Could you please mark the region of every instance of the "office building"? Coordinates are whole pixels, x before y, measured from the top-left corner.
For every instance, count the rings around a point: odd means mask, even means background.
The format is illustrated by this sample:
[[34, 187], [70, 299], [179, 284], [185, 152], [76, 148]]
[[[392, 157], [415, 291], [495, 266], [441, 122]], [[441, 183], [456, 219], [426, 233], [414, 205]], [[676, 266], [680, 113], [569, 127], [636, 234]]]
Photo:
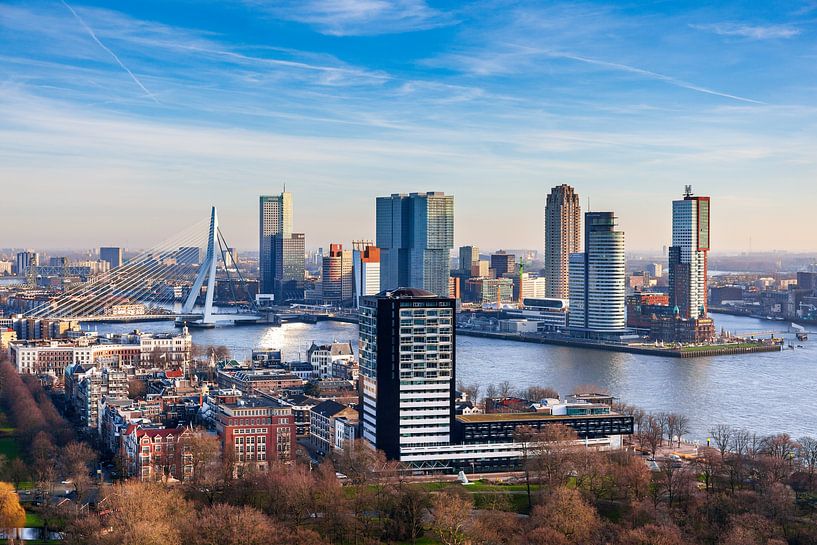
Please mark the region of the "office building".
[[305, 235], [301, 233], [293, 233], [287, 236], [275, 235], [275, 254], [282, 257], [276, 260], [274, 283], [274, 289], [275, 301], [283, 302], [303, 299], [305, 286]]
[[504, 275], [508, 274], [512, 275], [516, 273], [516, 258], [514, 254], [505, 252], [501, 250], [490, 256], [490, 268], [494, 269], [496, 278], [500, 278]]
[[573, 400], [537, 408], [537, 412], [514, 415], [500, 414], [463, 416], [456, 414], [455, 300], [415, 288], [401, 288], [362, 299], [360, 317], [360, 360], [361, 386], [359, 403], [362, 440], [371, 446], [383, 451], [390, 460], [398, 460], [414, 470], [427, 472], [486, 471], [503, 471], [520, 468], [525, 455], [525, 446], [515, 441], [516, 428], [524, 426], [539, 428], [555, 423], [574, 426], [583, 446], [595, 448], [620, 448], [622, 435], [632, 433], [632, 417], [618, 415], [600, 403], [588, 400]]
[[553, 188], [548, 195], [545, 210], [545, 270], [547, 298], [569, 299], [569, 264], [570, 254], [581, 252], [581, 214], [579, 197], [571, 186], [564, 184]]
[[99, 259], [108, 263], [110, 268], [113, 269], [121, 266], [123, 262], [123, 251], [121, 247], [100, 247], [99, 252]]
[[449, 444], [454, 413], [455, 385], [455, 300], [417, 288], [400, 288], [362, 299], [360, 315], [360, 342], [361, 406], [362, 438], [378, 449], [383, 450], [390, 459], [400, 459], [407, 449]]
[[388, 197], [377, 197], [376, 244], [381, 251], [381, 289], [391, 290], [405, 286], [420, 288], [442, 296], [447, 296], [449, 289], [448, 279], [450, 274], [449, 252], [453, 247], [453, 196], [438, 192], [427, 193], [393, 194]]
[[201, 247], [180, 247], [176, 254], [176, 261], [177, 265], [192, 266], [198, 265], [201, 263], [202, 255]]
[[276, 292], [276, 272], [284, 268], [282, 264], [281, 246], [292, 235], [293, 221], [292, 194], [285, 191], [279, 195], [269, 196], [260, 196], [259, 219], [259, 270], [261, 293], [271, 294]]
[[29, 251], [16, 253], [16, 260], [15, 265], [17, 276], [25, 276], [28, 272], [29, 267], [35, 267], [39, 265], [39, 256], [37, 253]]
[[351, 304], [353, 300], [354, 279], [353, 274], [353, 252], [349, 250], [343, 250], [342, 244], [330, 244], [329, 254], [323, 257], [321, 282], [322, 290], [322, 298], [325, 303], [339, 305]]
[[573, 332], [579, 334], [608, 334], [622, 333], [625, 329], [625, 258], [624, 233], [617, 229], [617, 219], [612, 212], [589, 212], [585, 214], [584, 241], [584, 252], [571, 254], [569, 264], [569, 304], [570, 308], [569, 325]]
[[707, 261], [710, 244], [710, 197], [692, 195], [692, 186], [687, 186], [683, 199], [673, 201], [672, 232], [672, 245], [669, 249], [669, 283], [670, 305], [681, 318], [704, 318], [707, 314]]
[[380, 292], [380, 249], [373, 245], [372, 241], [353, 241], [353, 265], [354, 287], [355, 307], [359, 307], [361, 297], [375, 295]]
[[459, 248], [459, 260], [458, 265], [459, 271], [459, 276], [466, 278], [470, 277], [473, 266], [480, 261], [479, 248], [475, 246], [463, 246]]
[[63, 256], [57, 257], [50, 257], [48, 263], [49, 267], [58, 268], [64, 268], [68, 266], [68, 258]]
[[486, 278], [491, 276], [490, 262], [486, 260], [478, 260], [472, 264], [470, 278]]

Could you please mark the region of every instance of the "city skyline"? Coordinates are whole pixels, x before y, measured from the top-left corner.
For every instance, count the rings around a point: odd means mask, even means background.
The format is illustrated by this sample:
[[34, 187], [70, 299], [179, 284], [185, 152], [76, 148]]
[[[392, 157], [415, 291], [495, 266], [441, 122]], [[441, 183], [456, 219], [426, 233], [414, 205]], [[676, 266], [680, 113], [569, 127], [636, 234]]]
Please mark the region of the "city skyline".
[[258, 195], [278, 193], [284, 183], [310, 207], [297, 217], [294, 230], [306, 233], [310, 247], [374, 235], [373, 197], [394, 192], [438, 190], [457, 196], [456, 246], [473, 243], [488, 248], [541, 246], [541, 206], [550, 187], [564, 183], [574, 186], [592, 210], [615, 210], [632, 250], [657, 250], [670, 242], [667, 198], [689, 182], [719, 203], [711, 222], [718, 251], [772, 250], [816, 251], [809, 235], [817, 226], [808, 206], [817, 198], [814, 86], [814, 4], [800, 3], [699, 7], [678, 3], [625, 8], [603, 3], [480, 3], [467, 7], [407, 0], [399, 2], [344, 3], [331, 10], [322, 2], [198, 6], [192, 17], [187, 5], [150, 1], [112, 11], [102, 2], [9, 2], [0, 7], [2, 85], [0, 95], [0, 179], [5, 187], [38, 187], [36, 208], [24, 191], [5, 193], [0, 210], [8, 225], [0, 246], [33, 247], [146, 246], [202, 217], [214, 202], [237, 248], [253, 248], [257, 226], [249, 210]]

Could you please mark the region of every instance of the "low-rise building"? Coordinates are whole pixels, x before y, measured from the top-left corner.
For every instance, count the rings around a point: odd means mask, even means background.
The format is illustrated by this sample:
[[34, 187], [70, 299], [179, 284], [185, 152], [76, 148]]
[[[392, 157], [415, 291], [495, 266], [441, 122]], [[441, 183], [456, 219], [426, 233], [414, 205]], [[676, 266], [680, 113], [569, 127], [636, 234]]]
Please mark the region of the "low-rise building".
[[219, 434], [224, 454], [234, 460], [237, 473], [251, 465], [256, 469], [267, 470], [272, 462], [287, 462], [292, 460], [296, 443], [296, 428], [291, 407], [265, 396], [243, 396], [238, 392], [210, 395], [205, 402], [208, 406], [204, 413]]
[[359, 417], [357, 410], [332, 400], [327, 400], [311, 408], [310, 413], [310, 439], [314, 447], [322, 454], [328, 454], [336, 443], [336, 421], [340, 418], [344, 418], [349, 419], [341, 425], [346, 426], [353, 421], [357, 422]]
[[130, 476], [137, 477], [143, 481], [157, 481], [170, 479], [183, 480], [192, 476], [193, 470], [193, 464], [192, 455], [185, 446], [185, 439], [190, 433], [189, 429], [183, 427], [171, 428], [149, 425], [132, 424], [125, 430], [124, 439], [124, 450]]
[[351, 342], [342, 342], [334, 341], [328, 345], [320, 345], [314, 344], [308, 349], [307, 356], [308, 361], [312, 366], [318, 378], [324, 379], [334, 377], [333, 372], [333, 364], [338, 363], [352, 364], [355, 359], [353, 348]]

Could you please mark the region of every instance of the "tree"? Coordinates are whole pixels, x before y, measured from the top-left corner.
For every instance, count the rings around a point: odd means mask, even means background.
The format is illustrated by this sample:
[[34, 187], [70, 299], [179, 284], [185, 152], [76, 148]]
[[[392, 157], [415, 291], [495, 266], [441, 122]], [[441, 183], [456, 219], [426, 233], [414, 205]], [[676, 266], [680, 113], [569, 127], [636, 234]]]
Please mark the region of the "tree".
[[470, 497], [453, 493], [448, 490], [435, 495], [432, 501], [432, 528], [435, 534], [444, 545], [465, 545], [468, 541], [466, 530], [471, 511], [473, 505]]
[[261, 512], [250, 507], [240, 507], [223, 504], [216, 504], [204, 508], [194, 520], [194, 523], [186, 526], [183, 543], [191, 545], [208, 545], [212, 544], [227, 545], [265, 545], [269, 543], [282, 543], [273, 537], [280, 532], [273, 525], [271, 520]]
[[497, 393], [499, 398], [505, 398], [510, 397], [513, 391], [513, 388], [510, 382], [506, 380], [499, 383], [497, 387]]
[[14, 458], [6, 465], [5, 470], [6, 477], [14, 484], [15, 489], [19, 489], [20, 484], [24, 481], [28, 480], [30, 473], [29, 469], [25, 463], [19, 458]]
[[720, 424], [710, 430], [709, 434], [712, 441], [714, 442], [715, 446], [719, 451], [722, 459], [725, 457], [726, 452], [727, 452], [732, 441], [733, 429], [729, 426], [722, 424]]
[[[183, 541], [184, 520], [191, 520], [192, 514], [190, 507], [178, 492], [157, 483], [146, 483], [133, 482], [115, 486], [113, 493], [110, 497], [109, 513], [104, 524], [109, 530], [99, 537], [102, 545], [181, 545]], [[91, 513], [91, 517], [99, 516]]]
[[377, 451], [371, 448], [363, 440], [356, 440], [339, 452], [334, 453], [334, 462], [337, 469], [348, 477], [353, 484], [360, 485], [376, 482], [385, 478], [391, 467], [382, 451]]
[[457, 390], [466, 394], [469, 400], [472, 404], [476, 405], [479, 400], [479, 396], [481, 385], [477, 383], [473, 383], [467, 385], [459, 381], [457, 385]]
[[60, 459], [61, 473], [72, 481], [75, 491], [81, 500], [91, 483], [90, 473], [96, 461], [97, 456], [94, 450], [84, 443], [74, 441], [67, 444], [62, 450]]
[[478, 511], [473, 526], [469, 529], [468, 533], [473, 543], [477, 544], [492, 545], [508, 545], [516, 541], [520, 532], [520, 522], [519, 517], [514, 513], [494, 510]]
[[550, 398], [559, 399], [559, 395], [558, 391], [550, 387], [530, 386], [518, 392], [521, 397], [529, 401], [536, 402]]
[[638, 433], [638, 439], [642, 449], [647, 449], [650, 453], [654, 460], [658, 448], [661, 444], [663, 436], [663, 428], [659, 418], [650, 414], [642, 424]]
[[13, 487], [9, 484], [4, 482], [0, 482], [0, 528], [4, 529], [8, 536], [12, 529], [21, 528], [25, 526], [26, 518], [25, 511], [20, 504], [19, 497]]
[[649, 524], [642, 527], [626, 530], [619, 535], [618, 545], [684, 545], [688, 542], [684, 539], [676, 525], [668, 524]]
[[399, 483], [394, 487], [388, 490], [387, 514], [386, 529], [389, 538], [398, 541], [410, 541], [413, 545], [422, 534], [424, 519], [431, 505], [430, 494], [426, 488]]
[[797, 443], [797, 458], [800, 464], [805, 470], [807, 472], [810, 484], [813, 484], [815, 476], [817, 472], [817, 439], [806, 436], [800, 438]]
[[133, 377], [128, 380], [128, 398], [136, 400], [144, 399], [147, 391], [147, 387], [145, 381], [137, 377]]
[[184, 455], [189, 457], [192, 468], [192, 475], [185, 482], [188, 490], [204, 498], [210, 506], [215, 502], [216, 497], [221, 491], [223, 483], [222, 478], [225, 472], [222, 466], [221, 443], [217, 436], [202, 430], [197, 430], [184, 436], [182, 446]]
[[577, 447], [576, 443], [577, 435], [573, 429], [563, 424], [547, 424], [531, 435], [527, 448], [527, 456], [532, 472], [540, 482], [544, 482], [552, 488], [565, 484], [573, 469], [573, 455]]
[[546, 496], [544, 503], [535, 507], [531, 517], [531, 523], [535, 529], [548, 529], [563, 537], [565, 542], [572, 545], [582, 545], [596, 542], [596, 538], [602, 526], [599, 516], [594, 507], [585, 501], [577, 490], [564, 487], [558, 487]]

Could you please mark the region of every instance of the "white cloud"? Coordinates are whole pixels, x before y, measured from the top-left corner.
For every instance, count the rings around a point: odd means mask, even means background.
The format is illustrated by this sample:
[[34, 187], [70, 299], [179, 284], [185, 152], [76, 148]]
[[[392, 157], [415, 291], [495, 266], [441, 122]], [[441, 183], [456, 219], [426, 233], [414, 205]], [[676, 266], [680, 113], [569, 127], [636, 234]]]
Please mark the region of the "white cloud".
[[728, 36], [741, 37], [756, 40], [785, 39], [797, 36], [801, 32], [799, 28], [787, 25], [754, 25], [738, 23], [726, 23], [698, 24], [689, 25], [694, 29], [711, 32], [723, 36]]
[[253, 0], [248, 0], [249, 5], [263, 8], [274, 16], [310, 25], [321, 33], [334, 36], [377, 35], [400, 33], [425, 30], [451, 24], [455, 21], [450, 14], [431, 8], [424, 0], [300, 0], [271, 3]]

